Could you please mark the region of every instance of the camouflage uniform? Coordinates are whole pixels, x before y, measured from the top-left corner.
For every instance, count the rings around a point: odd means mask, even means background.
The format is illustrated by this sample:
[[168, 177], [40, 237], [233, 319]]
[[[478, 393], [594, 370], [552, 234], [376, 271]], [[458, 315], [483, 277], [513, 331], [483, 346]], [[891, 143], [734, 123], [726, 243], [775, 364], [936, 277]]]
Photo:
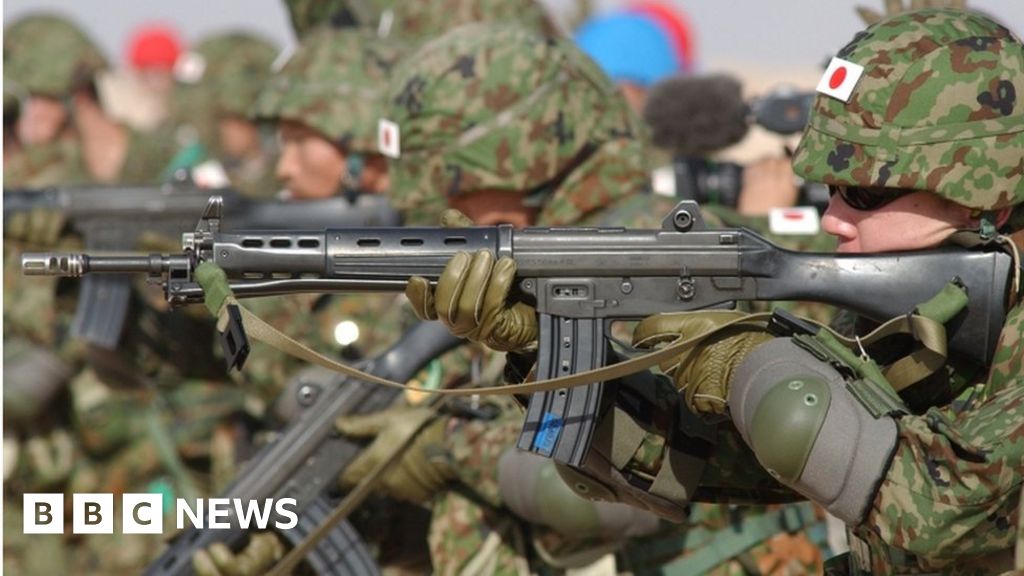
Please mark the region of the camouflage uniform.
[[[532, 191], [525, 200], [539, 206], [538, 225], [621, 225], [655, 228], [675, 203], [648, 193], [644, 147], [645, 129], [610, 82], [593, 63], [567, 42], [542, 38], [521, 28], [469, 25], [427, 45], [404, 63], [392, 83], [388, 118], [400, 128], [401, 156], [391, 165], [394, 203], [421, 224], [435, 223], [451, 196], [482, 190]], [[498, 481], [497, 459], [515, 444], [522, 421], [521, 411], [506, 408], [496, 422], [457, 421], [445, 440], [460, 487], [435, 496], [429, 541], [435, 572], [452, 575], [471, 568], [487, 573], [508, 574], [558, 570], [569, 557], [582, 564], [619, 549], [623, 543], [568, 537], [548, 528], [518, 521], [506, 511]], [[755, 509], [731, 512], [714, 505], [698, 505], [686, 527], [667, 527], [657, 539], [659, 562], [648, 562], [652, 542], [634, 542], [619, 552], [620, 565], [650, 572], [678, 557], [684, 558], [709, 541], [693, 542], [693, 532], [709, 535], [722, 528], [723, 534], [743, 516], [758, 517], [765, 512]], [[807, 557], [778, 566], [764, 563], [767, 572], [808, 573], [821, 566], [821, 554], [802, 535], [782, 536], [800, 541]], [[726, 554], [710, 565], [723, 574], [743, 573], [748, 566]], [[770, 546], [753, 541], [735, 552], [762, 559], [772, 558]]]
[[[961, 205], [985, 212], [1024, 203], [1024, 135], [1018, 94], [1024, 93], [1024, 51], [1008, 30], [981, 16], [950, 10], [921, 10], [883, 20], [857, 35], [838, 56], [865, 66], [865, 72], [848, 103], [819, 95], [808, 129], [794, 159], [795, 173], [809, 180], [840, 184], [928, 190]], [[956, 401], [898, 420], [898, 444], [892, 460], [863, 521], [853, 529], [851, 543], [855, 569], [871, 573], [936, 571], [979, 574], [995, 568], [991, 560], [1009, 554], [1017, 531], [1022, 462], [1021, 427], [1024, 398], [1024, 306], [1018, 303], [1010, 310], [989, 373], [959, 374], [967, 382], [952, 388], [962, 393]], [[1022, 229], [1018, 207], [1005, 230], [1015, 233]]]

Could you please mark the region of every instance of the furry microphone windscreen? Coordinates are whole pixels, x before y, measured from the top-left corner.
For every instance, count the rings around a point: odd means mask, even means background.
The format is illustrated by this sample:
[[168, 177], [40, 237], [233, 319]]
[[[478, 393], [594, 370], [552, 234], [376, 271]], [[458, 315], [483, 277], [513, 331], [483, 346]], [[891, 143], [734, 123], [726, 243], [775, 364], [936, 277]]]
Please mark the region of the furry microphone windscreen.
[[702, 157], [740, 141], [747, 134], [749, 109], [742, 97], [742, 86], [738, 79], [724, 74], [700, 76], [679, 76], [670, 78], [656, 84], [649, 92], [643, 115], [652, 130], [654, 145], [671, 151], [676, 156]]

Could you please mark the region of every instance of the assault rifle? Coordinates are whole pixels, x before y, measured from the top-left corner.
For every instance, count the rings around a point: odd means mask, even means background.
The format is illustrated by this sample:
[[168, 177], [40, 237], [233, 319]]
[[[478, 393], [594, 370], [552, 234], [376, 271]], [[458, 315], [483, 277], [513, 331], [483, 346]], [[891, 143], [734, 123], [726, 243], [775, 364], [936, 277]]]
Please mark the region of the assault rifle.
[[[247, 229], [291, 229], [301, 227], [324, 228], [332, 226], [396, 226], [401, 224], [399, 214], [391, 208], [383, 196], [361, 195], [353, 201], [341, 197], [322, 200], [286, 202], [252, 200], [232, 190], [211, 190], [169, 184], [161, 186], [141, 187], [95, 187], [4, 190], [4, 225], [16, 214], [40, 209], [60, 212], [64, 215], [71, 230], [81, 236], [88, 251], [135, 251], [141, 238], [173, 239], [192, 226], [203, 212], [212, 193], [218, 194], [233, 215], [232, 226]], [[117, 347], [129, 307], [131, 285], [127, 278], [115, 276], [96, 277], [83, 280], [71, 334], [101, 348], [111, 350]]]
[[[291, 545], [296, 545], [322, 521], [330, 510], [325, 496], [342, 472], [360, 452], [362, 444], [335, 433], [335, 419], [342, 415], [379, 411], [389, 406], [401, 390], [374, 386], [314, 367], [296, 377], [286, 390], [299, 413], [282, 433], [250, 460], [221, 497], [263, 502], [267, 499], [295, 498], [300, 519], [297, 528], [279, 532]], [[379, 356], [362, 363], [362, 369], [375, 375], [402, 382], [407, 381], [432, 360], [462, 343], [438, 323], [421, 323], [405, 334], [401, 340]], [[361, 540], [349, 524], [343, 523], [333, 529], [305, 559], [317, 575], [371, 575], [377, 573], [376, 566]], [[229, 518], [231, 529], [219, 530], [189, 528], [176, 536], [167, 549], [144, 573], [148, 576], [183, 576], [191, 574], [193, 554], [217, 541], [238, 549], [246, 536], [232, 508]]]
[[[509, 226], [458, 228], [334, 228], [316, 231], [218, 232], [224, 205], [214, 198], [194, 232], [183, 234], [183, 254], [109, 257], [80, 254], [28, 254], [23, 257], [23, 272], [77, 277], [97, 273], [144, 273], [163, 285], [167, 300], [175, 305], [203, 301], [203, 292], [192, 276], [197, 265], [210, 260], [224, 269], [238, 298], [297, 292], [401, 291], [413, 274], [436, 280], [455, 252], [485, 249], [516, 259], [517, 271], [516, 297], [533, 303], [539, 314], [538, 380], [587, 371], [613, 361], [609, 335], [612, 322], [638, 319], [658, 313], [726, 306], [735, 301], [816, 301], [847, 309], [867, 318], [882, 321], [905, 315], [955, 280], [967, 290], [969, 305], [946, 324], [950, 360], [989, 365], [1004, 321], [1013, 259], [1001, 251], [972, 250], [951, 246], [928, 251], [868, 255], [794, 252], [782, 249], [748, 229], [706, 229], [696, 203], [684, 200], [667, 215], [660, 229], [632, 230], [621, 228], [530, 228], [518, 231]], [[570, 389], [533, 394], [518, 447], [584, 469], [605, 390], [603, 382]]]

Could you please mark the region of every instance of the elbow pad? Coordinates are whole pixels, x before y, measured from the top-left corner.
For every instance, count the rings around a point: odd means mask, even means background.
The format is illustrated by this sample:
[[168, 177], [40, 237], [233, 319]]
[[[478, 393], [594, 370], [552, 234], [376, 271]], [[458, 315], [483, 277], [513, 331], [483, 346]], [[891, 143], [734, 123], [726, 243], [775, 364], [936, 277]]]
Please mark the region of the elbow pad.
[[531, 523], [547, 526], [563, 535], [576, 538], [597, 537], [620, 539], [654, 534], [660, 526], [658, 518], [653, 513], [621, 503], [591, 500], [578, 495], [563, 479], [554, 461], [531, 453], [512, 449], [506, 451], [500, 458], [498, 466], [498, 477], [502, 499], [506, 506], [519, 517]]
[[746, 357], [735, 372], [728, 399], [732, 419], [744, 439], [769, 473], [781, 482], [821, 505], [848, 524], [857, 524], [866, 513], [889, 466], [897, 441], [897, 427], [894, 419], [887, 416], [876, 418], [847, 390], [845, 378], [836, 370], [787, 338], [778, 338], [759, 347]]

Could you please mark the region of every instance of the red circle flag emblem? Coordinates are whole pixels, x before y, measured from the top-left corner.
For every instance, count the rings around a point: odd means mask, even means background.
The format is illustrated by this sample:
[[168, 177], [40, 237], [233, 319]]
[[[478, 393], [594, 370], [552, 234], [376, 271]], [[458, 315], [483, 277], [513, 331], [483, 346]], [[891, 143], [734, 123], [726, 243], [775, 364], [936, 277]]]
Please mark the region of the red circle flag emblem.
[[398, 125], [396, 123], [386, 119], [380, 119], [378, 123], [378, 151], [387, 157], [396, 158], [400, 157], [401, 146], [400, 141], [401, 136]]
[[831, 76], [829, 83], [829, 88], [836, 89], [843, 83], [847, 76], [847, 70], [845, 66], [843, 66], [836, 69]]
[[820, 93], [848, 103], [864, 71], [863, 66], [840, 58], [832, 58], [832, 59], [820, 80], [816, 90]]

